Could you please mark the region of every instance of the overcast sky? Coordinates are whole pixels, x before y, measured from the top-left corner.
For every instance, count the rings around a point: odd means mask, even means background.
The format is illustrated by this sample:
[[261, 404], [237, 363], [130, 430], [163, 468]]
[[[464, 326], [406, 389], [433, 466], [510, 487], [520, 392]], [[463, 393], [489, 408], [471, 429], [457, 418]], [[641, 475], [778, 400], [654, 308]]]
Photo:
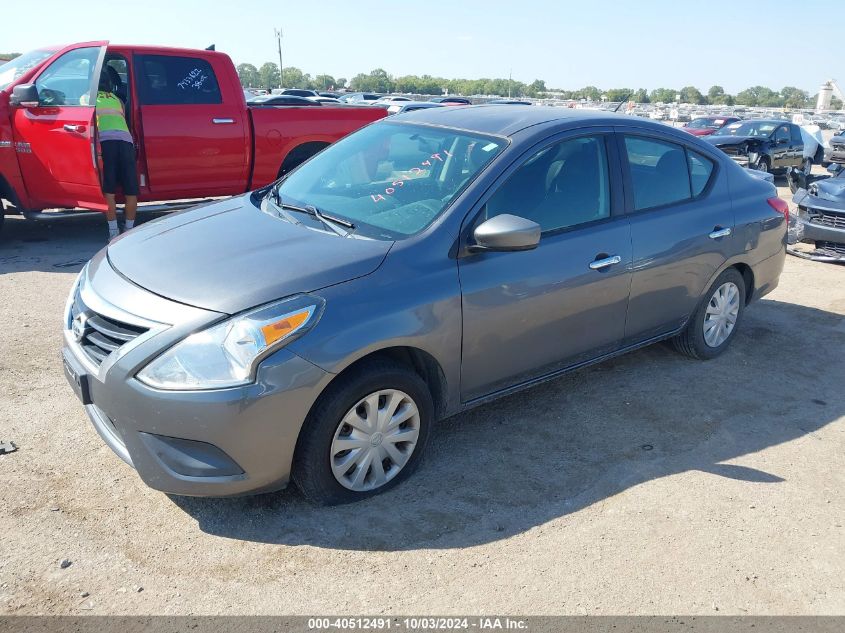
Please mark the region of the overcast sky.
[[[696, 86], [704, 92], [716, 83], [732, 94], [752, 85], [763, 85], [777, 90], [790, 84], [816, 94], [820, 84], [845, 68], [845, 42], [842, 38], [843, 0], [766, 0], [762, 2], [724, 2], [680, 0], [600, 1], [427, 0], [382, 2], [371, 0], [240, 0], [151, 0], [75, 5], [64, 0], [3, 0], [0, 52], [21, 52], [44, 45], [99, 39], [120, 43], [154, 44], [200, 48], [214, 43], [237, 63], [278, 61], [273, 27], [283, 27], [283, 62], [313, 75], [322, 73], [348, 78], [381, 66], [393, 75], [428, 74], [450, 78], [507, 77], [512, 70], [513, 78], [527, 83], [537, 78], [545, 80], [548, 87], [575, 89], [586, 86], [644, 88]], [[840, 72], [840, 84], [845, 84], [845, 72]]]

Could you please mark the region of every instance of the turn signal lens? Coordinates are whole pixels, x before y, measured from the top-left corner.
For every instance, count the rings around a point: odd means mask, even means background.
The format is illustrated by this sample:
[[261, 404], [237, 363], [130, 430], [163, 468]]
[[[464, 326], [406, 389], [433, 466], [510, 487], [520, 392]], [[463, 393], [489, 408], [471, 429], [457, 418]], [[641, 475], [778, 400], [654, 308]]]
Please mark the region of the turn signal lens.
[[285, 338], [295, 331], [308, 320], [312, 312], [310, 308], [285, 317], [278, 321], [270, 324], [265, 325], [260, 328], [265, 340], [265, 345], [269, 346], [276, 342]]

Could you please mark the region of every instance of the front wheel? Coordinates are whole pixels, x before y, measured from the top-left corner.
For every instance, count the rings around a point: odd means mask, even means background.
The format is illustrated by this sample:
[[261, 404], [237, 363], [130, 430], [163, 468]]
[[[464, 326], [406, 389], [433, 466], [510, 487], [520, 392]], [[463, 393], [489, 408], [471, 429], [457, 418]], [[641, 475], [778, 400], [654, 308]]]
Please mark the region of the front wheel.
[[297, 446], [292, 472], [293, 480], [308, 499], [319, 504], [331, 505], [356, 501], [386, 490], [408, 477], [418, 465], [427, 444], [433, 419], [434, 406], [427, 385], [417, 373], [403, 365], [385, 359], [365, 363], [331, 385], [315, 404], [304, 425]]
[[744, 278], [735, 268], [729, 268], [720, 275], [707, 291], [684, 331], [673, 339], [673, 344], [678, 351], [692, 358], [706, 360], [714, 358], [723, 352], [729, 345], [743, 316], [745, 306], [746, 290]]
[[769, 161], [766, 157], [762, 157], [757, 160], [754, 166], [755, 169], [762, 172], [767, 173], [770, 171], [771, 167]]

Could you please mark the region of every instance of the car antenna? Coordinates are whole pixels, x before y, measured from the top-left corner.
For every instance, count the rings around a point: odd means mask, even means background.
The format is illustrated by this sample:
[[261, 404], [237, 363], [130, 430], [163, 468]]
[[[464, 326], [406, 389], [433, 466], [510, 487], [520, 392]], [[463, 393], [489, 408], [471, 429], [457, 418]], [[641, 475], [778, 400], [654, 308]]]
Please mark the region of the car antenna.
[[620, 102], [613, 111], [615, 114], [619, 109], [623, 103], [626, 103], [633, 93], [629, 93], [631, 94], [626, 95], [626, 97], [620, 101]]
[[210, 51], [215, 51], [216, 49], [216, 48], [215, 44], [212, 44], [205, 49], [205, 50]]

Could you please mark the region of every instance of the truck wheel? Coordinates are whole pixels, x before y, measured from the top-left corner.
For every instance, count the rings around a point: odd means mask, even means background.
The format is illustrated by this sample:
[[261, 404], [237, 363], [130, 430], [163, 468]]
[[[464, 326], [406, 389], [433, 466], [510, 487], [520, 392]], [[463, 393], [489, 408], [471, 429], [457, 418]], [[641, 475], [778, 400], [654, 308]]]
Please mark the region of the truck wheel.
[[760, 157], [754, 166], [755, 169], [762, 172], [767, 173], [770, 171], [770, 167], [769, 159], [765, 157]]
[[388, 360], [374, 360], [361, 365], [332, 383], [314, 405], [302, 428], [294, 456], [292, 478], [304, 495], [313, 502], [323, 505], [333, 505], [355, 501], [383, 492], [408, 477], [418, 465], [426, 447], [434, 417], [433, 401], [427, 385], [419, 375], [407, 366]]

